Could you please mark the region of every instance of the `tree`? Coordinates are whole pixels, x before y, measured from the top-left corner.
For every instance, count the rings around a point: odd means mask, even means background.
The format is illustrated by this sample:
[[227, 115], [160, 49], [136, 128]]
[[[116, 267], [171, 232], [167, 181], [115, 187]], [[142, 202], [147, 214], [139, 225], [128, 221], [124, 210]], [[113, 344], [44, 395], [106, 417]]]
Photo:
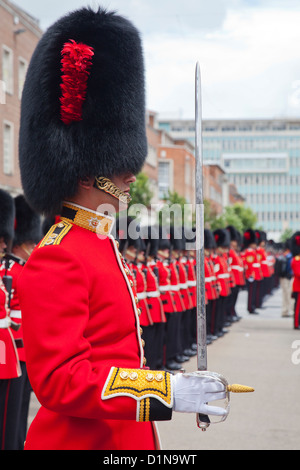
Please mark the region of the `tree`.
[[142, 172], [137, 175], [136, 180], [131, 186], [130, 190], [130, 194], [132, 198], [128, 208], [135, 204], [140, 204], [146, 206], [144, 207], [149, 207], [153, 196], [153, 192], [151, 190], [148, 176]]
[[212, 220], [211, 225], [211, 229], [214, 230], [218, 228], [224, 228], [229, 225], [233, 225], [235, 228], [241, 232], [243, 232], [249, 228], [254, 229], [256, 225], [257, 219], [256, 215], [251, 208], [247, 207], [239, 203], [233, 204], [235, 205], [225, 207], [224, 212], [219, 216]]

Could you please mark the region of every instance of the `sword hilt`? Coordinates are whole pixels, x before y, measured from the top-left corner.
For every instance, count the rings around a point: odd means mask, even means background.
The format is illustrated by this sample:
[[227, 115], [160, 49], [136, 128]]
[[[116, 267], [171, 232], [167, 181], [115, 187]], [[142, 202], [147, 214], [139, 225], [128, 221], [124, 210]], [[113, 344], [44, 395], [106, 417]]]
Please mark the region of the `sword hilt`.
[[197, 414], [197, 425], [202, 431], [206, 431], [210, 424], [210, 419], [208, 415], [201, 414]]

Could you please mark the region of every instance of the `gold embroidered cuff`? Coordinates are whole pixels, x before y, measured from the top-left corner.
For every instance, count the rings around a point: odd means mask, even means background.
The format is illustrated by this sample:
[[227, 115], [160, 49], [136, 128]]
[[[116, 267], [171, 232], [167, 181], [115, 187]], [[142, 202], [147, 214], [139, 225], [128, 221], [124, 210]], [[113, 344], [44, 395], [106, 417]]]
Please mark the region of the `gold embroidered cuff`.
[[147, 421], [171, 419], [173, 401], [173, 397], [171, 377], [170, 373], [163, 371], [154, 371], [143, 369], [127, 369], [112, 367], [109, 374], [103, 389], [101, 398], [104, 400], [119, 396], [127, 396], [137, 400], [137, 421]]

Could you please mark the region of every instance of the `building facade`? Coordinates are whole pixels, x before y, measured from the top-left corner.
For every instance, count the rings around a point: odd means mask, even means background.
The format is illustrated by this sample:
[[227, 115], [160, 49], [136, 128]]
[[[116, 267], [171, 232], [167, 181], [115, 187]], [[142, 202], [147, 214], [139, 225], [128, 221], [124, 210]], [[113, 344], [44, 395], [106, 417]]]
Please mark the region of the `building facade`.
[[[235, 185], [238, 191], [245, 200], [245, 204], [253, 209], [257, 216], [259, 226], [275, 237], [287, 229], [300, 230], [300, 119], [271, 119], [249, 120], [244, 119], [240, 120], [203, 120], [203, 154], [204, 162], [217, 162], [225, 169], [229, 182]], [[170, 133], [173, 138], [183, 137], [194, 141], [194, 120], [176, 121], [159, 121], [159, 127]]]
[[21, 185], [18, 158], [18, 142], [21, 96], [27, 68], [34, 49], [42, 33], [38, 21], [8, 0], [0, 0], [0, 47], [1, 51], [0, 64], [0, 188], [8, 190], [13, 196], [21, 192]]

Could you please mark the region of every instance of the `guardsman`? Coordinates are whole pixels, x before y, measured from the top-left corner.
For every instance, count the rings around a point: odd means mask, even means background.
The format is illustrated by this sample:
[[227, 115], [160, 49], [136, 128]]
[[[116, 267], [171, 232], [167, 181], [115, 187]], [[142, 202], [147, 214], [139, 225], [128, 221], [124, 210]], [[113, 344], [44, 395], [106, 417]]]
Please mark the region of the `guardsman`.
[[219, 297], [217, 302], [216, 319], [216, 328], [215, 332], [216, 336], [223, 336], [227, 331], [224, 327], [226, 319], [226, 303], [231, 292], [230, 283], [230, 275], [228, 267], [227, 258], [227, 253], [229, 249], [230, 240], [228, 231], [225, 229], [216, 229], [213, 233], [216, 244], [215, 256], [214, 261], [214, 269], [216, 277], [220, 284], [220, 290]]
[[234, 277], [235, 282], [235, 286], [231, 287], [231, 295], [229, 309], [230, 321], [238, 321], [241, 317], [237, 313], [235, 308], [239, 292], [241, 288], [245, 285], [244, 268], [244, 264], [239, 252], [240, 250], [240, 245], [241, 237], [238, 231], [234, 226], [231, 225], [226, 228], [230, 235], [230, 248], [228, 253], [230, 261], [231, 271]]
[[216, 324], [216, 314], [217, 300], [219, 296], [219, 286], [216, 275], [214, 269], [214, 264], [212, 259], [213, 251], [216, 245], [214, 240], [213, 233], [208, 229], [204, 229], [204, 245], [205, 279], [205, 287], [207, 303], [206, 304], [207, 330], [207, 339], [210, 343], [217, 338], [216, 333], [217, 329]]
[[[127, 19], [103, 9], [82, 8], [63, 17], [47, 30], [39, 42], [29, 65], [23, 90], [19, 141], [21, 177], [26, 198], [34, 210], [49, 216], [59, 214], [60, 218], [34, 250], [24, 267], [18, 283], [28, 375], [33, 389], [41, 406], [29, 429], [24, 450], [154, 450], [160, 447], [155, 421], [170, 419], [174, 411], [210, 414], [207, 402], [225, 397], [225, 387], [214, 378], [208, 382], [202, 377], [151, 370], [146, 365], [139, 320], [139, 303], [132, 274], [112, 235], [113, 215], [127, 209], [131, 184], [143, 166], [147, 153], [145, 122], [144, 68], [140, 34]], [[213, 413], [225, 415], [224, 410], [212, 405]]]
[[180, 342], [180, 334], [178, 318], [176, 305], [174, 299], [174, 292], [172, 291], [171, 280], [171, 273], [169, 267], [169, 260], [171, 247], [169, 234], [163, 232], [162, 227], [159, 227], [159, 235], [157, 255], [157, 261], [156, 265], [158, 270], [159, 288], [164, 311], [166, 317], [164, 341], [164, 366], [169, 370], [181, 370], [181, 364], [176, 359], [178, 352], [178, 342]]
[[30, 208], [23, 195], [19, 195], [14, 199], [15, 209], [15, 214], [14, 235], [11, 253], [7, 253], [4, 258], [0, 275], [7, 275], [12, 277], [12, 288], [10, 306], [10, 317], [12, 321], [19, 325], [18, 329], [13, 330], [13, 334], [19, 357], [22, 374], [19, 378], [12, 381], [10, 388], [10, 398], [14, 404], [14, 411], [13, 415], [14, 425], [17, 433], [15, 450], [22, 450], [24, 446], [27, 430], [27, 424], [31, 390], [26, 367], [26, 360], [23, 342], [22, 317], [18, 295], [17, 282], [24, 266], [34, 248], [42, 237], [40, 216]]
[[269, 291], [269, 286], [271, 274], [269, 263], [267, 259], [266, 249], [266, 245], [267, 237], [265, 232], [263, 231], [256, 230], [257, 244], [257, 250], [256, 248], [258, 262], [260, 263], [261, 267], [262, 276], [262, 280], [260, 286], [259, 295], [259, 299], [258, 303], [261, 308], [263, 304], [264, 299]]
[[144, 348], [145, 356], [148, 364], [152, 364], [154, 355], [153, 351], [153, 347], [155, 335], [155, 329], [150, 310], [148, 307], [146, 291], [146, 277], [141, 266], [141, 259], [140, 259], [142, 252], [142, 240], [141, 240], [136, 222], [130, 217], [119, 217], [116, 221], [116, 238], [119, 243], [119, 250], [125, 260], [133, 278], [130, 283], [132, 288], [134, 286], [139, 303], [138, 308], [139, 320], [142, 331], [142, 343]]
[[243, 235], [243, 250], [241, 254], [244, 262], [245, 270], [246, 283], [248, 294], [248, 299], [247, 306], [249, 314], [257, 314], [259, 313], [255, 310], [257, 305], [256, 298], [257, 300], [257, 284], [259, 280], [261, 280], [260, 268], [260, 264], [257, 260], [256, 249], [257, 245], [255, 231], [252, 229], [247, 229]]
[[294, 274], [292, 289], [292, 295], [295, 300], [294, 307], [294, 329], [300, 329], [300, 231], [296, 231], [293, 235], [290, 240], [290, 246], [291, 252], [293, 257], [291, 263], [291, 267]]
[[196, 327], [197, 323], [196, 305], [197, 299], [196, 276], [195, 262], [196, 258], [196, 233], [195, 228], [188, 229], [190, 228], [185, 227], [183, 236], [184, 246], [182, 261], [185, 267], [187, 276], [187, 283], [191, 304], [190, 311], [189, 340], [189, 346], [191, 350], [197, 351], [197, 339], [196, 335], [197, 329]]
[[[0, 279], [0, 450], [17, 450], [18, 434], [17, 426], [18, 420], [18, 412], [11, 389], [15, 385], [15, 381], [22, 375], [18, 353], [13, 335], [13, 331], [20, 327], [10, 317], [10, 304], [12, 284], [12, 279], [7, 272], [8, 268], [7, 264], [3, 260]], [[14, 234], [15, 207], [13, 198], [5, 191], [0, 189], [0, 206], [1, 210], [0, 225], [0, 256], [2, 260], [5, 254], [11, 251]]]
[[146, 280], [146, 301], [153, 321], [154, 329], [154, 339], [152, 344], [151, 342], [153, 362], [149, 366], [156, 369], [163, 369], [164, 356], [163, 352], [164, 348], [164, 333], [166, 320], [159, 288], [159, 276], [158, 269], [156, 265], [156, 260], [158, 248], [158, 231], [156, 226], [149, 226], [147, 229], [147, 238], [144, 238], [145, 245], [144, 256], [144, 261], [142, 265], [142, 268], [145, 274]]
[[178, 272], [180, 289], [180, 294], [183, 301], [184, 307], [184, 313], [182, 317], [182, 342], [183, 354], [188, 357], [196, 356], [196, 350], [192, 349], [191, 346], [192, 342], [190, 333], [191, 325], [191, 313], [193, 305], [188, 286], [188, 277], [187, 270], [185, 266], [186, 262], [186, 257], [184, 256], [186, 245], [185, 235], [184, 233], [184, 229], [182, 226], [181, 231], [181, 249], [178, 257], [176, 261], [176, 264]]

